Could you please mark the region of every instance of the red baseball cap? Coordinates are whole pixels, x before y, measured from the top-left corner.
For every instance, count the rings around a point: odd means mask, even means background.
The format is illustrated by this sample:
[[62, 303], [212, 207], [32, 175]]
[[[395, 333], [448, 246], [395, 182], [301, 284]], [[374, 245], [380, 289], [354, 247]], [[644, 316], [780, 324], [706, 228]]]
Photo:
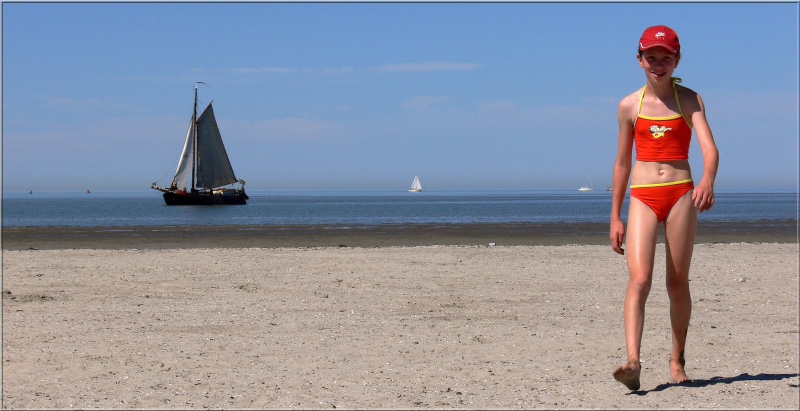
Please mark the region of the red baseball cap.
[[667, 26], [662, 25], [658, 25], [647, 28], [643, 33], [639, 43], [639, 50], [643, 50], [649, 48], [659, 46], [664, 47], [674, 54], [678, 54], [680, 50], [680, 43], [676, 32]]

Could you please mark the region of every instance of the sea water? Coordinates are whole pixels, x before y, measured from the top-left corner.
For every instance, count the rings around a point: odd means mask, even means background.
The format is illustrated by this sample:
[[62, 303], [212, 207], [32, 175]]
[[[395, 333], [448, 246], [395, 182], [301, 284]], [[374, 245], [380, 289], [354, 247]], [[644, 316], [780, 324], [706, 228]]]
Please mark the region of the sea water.
[[[580, 192], [572, 190], [429, 190], [418, 193], [382, 190], [364, 191], [275, 191], [259, 190], [247, 191], [250, 198], [246, 206], [167, 206], [158, 190], [84, 193], [80, 192], [4, 192], [2, 200], [2, 223], [4, 227], [39, 226], [120, 226], [205, 225], [355, 225], [429, 223], [453, 224], [462, 223], [556, 223], [608, 222], [611, 208], [611, 191]], [[798, 197], [796, 190], [717, 190], [715, 207], [699, 215], [700, 221], [741, 222], [797, 221]], [[626, 219], [627, 201], [626, 197], [622, 218]]]

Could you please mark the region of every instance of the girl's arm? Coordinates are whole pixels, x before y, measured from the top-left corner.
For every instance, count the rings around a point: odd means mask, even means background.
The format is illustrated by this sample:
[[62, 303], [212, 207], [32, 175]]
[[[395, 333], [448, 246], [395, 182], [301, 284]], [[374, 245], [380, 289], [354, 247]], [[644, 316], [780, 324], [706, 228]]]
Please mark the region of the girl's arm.
[[622, 247], [624, 241], [625, 231], [625, 227], [621, 220], [621, 210], [627, 188], [627, 184], [631, 173], [633, 133], [633, 124], [631, 116], [631, 98], [628, 96], [620, 102], [618, 110], [619, 136], [618, 134], [618, 149], [616, 159], [613, 170], [611, 219], [610, 230], [610, 238], [612, 247], [618, 254], [624, 254]]
[[719, 163], [719, 153], [714, 140], [713, 135], [707, 121], [703, 101], [699, 94], [695, 94], [695, 98], [691, 100], [696, 106], [691, 115], [692, 122], [703, 157], [703, 177], [694, 189], [692, 197], [695, 206], [700, 213], [711, 208], [714, 204], [714, 185]]

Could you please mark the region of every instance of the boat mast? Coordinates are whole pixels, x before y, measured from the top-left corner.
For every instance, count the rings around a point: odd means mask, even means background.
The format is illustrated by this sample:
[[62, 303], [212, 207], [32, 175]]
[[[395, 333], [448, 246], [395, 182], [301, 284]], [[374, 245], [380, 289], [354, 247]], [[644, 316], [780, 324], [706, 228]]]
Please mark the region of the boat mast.
[[196, 170], [197, 148], [197, 98], [197, 82], [195, 86], [195, 91], [193, 113], [192, 119], [193, 139], [194, 148], [193, 152], [192, 169], [192, 185], [191, 192], [195, 192], [195, 174]]

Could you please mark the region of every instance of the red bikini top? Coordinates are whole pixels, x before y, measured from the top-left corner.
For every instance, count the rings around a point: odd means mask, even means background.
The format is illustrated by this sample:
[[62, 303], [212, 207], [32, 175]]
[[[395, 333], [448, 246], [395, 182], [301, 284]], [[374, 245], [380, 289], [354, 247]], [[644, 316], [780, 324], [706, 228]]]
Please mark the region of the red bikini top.
[[692, 132], [691, 127], [683, 114], [675, 83], [680, 82], [680, 78], [673, 78], [672, 84], [675, 91], [675, 97], [681, 114], [668, 117], [649, 117], [641, 114], [641, 107], [645, 89], [643, 89], [640, 99], [638, 116], [634, 126], [634, 139], [637, 161], [663, 161], [684, 160], [688, 159], [688, 155]]

